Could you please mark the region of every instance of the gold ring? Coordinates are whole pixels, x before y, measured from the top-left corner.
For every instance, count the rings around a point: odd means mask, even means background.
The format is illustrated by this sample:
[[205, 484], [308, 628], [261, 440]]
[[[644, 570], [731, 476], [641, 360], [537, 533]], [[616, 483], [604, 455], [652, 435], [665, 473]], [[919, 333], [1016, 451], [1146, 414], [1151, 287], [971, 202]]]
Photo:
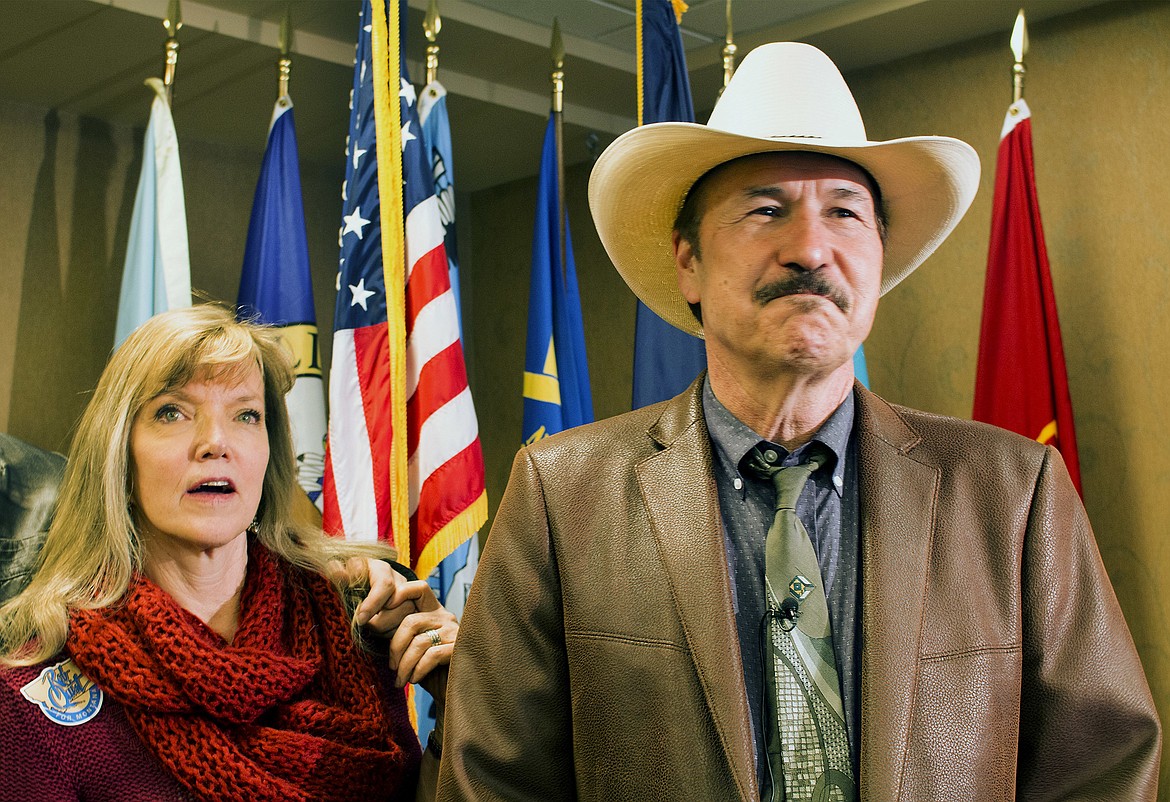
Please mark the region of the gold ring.
[[424, 632], [430, 639], [432, 648], [443, 644], [441, 635], [439, 631], [435, 629], [431, 629]]

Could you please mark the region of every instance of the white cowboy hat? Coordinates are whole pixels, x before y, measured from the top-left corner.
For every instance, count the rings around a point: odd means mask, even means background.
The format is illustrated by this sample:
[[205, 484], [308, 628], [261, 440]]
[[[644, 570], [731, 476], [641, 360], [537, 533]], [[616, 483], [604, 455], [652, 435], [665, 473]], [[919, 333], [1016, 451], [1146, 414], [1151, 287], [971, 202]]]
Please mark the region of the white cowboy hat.
[[979, 182], [980, 164], [974, 148], [957, 139], [938, 136], [911, 137], [881, 142], [868, 141], [857, 105], [839, 70], [823, 52], [807, 44], [787, 42], [763, 45], [747, 54], [713, 111], [707, 124], [668, 122], [645, 125], [622, 134], [600, 155], [589, 181], [590, 206], [600, 238], [617, 270], [641, 301], [674, 327], [702, 337], [702, 330], [678, 288], [671, 241], [675, 219], [691, 186], [712, 168], [742, 156], [763, 152], [804, 151], [827, 153], [853, 162], [867, 171], [878, 185], [889, 218], [881, 288], [883, 295], [921, 264], [953, 230], [972, 202]]

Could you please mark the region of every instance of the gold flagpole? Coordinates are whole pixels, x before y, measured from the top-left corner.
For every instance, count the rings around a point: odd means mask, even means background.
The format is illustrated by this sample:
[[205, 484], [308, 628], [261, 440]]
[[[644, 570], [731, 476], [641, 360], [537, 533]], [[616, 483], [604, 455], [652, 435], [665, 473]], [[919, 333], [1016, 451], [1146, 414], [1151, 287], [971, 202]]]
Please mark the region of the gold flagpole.
[[280, 26], [279, 39], [280, 58], [278, 60], [278, 102], [283, 106], [288, 105], [290, 75], [292, 63], [290, 56], [292, 44], [293, 29], [291, 25], [291, 5], [287, 8]]
[[565, 209], [563, 142], [563, 122], [564, 66], [565, 52], [558, 19], [554, 18], [551, 51], [553, 69], [551, 74], [552, 96], [556, 149], [558, 192], [557, 208], [561, 270], [564, 276], [566, 271], [566, 246], [564, 221]]
[[1013, 103], [1023, 99], [1024, 76], [1026, 71], [1023, 62], [1029, 46], [1024, 9], [1021, 8], [1018, 13], [1014, 27], [1011, 35], [1010, 44], [1015, 59], [1015, 63], [1012, 69], [1013, 77]]
[[163, 82], [166, 92], [168, 104], [173, 100], [173, 85], [178, 56], [179, 46], [176, 35], [182, 26], [180, 0], [170, 0], [167, 17], [162, 21], [168, 35], [164, 48], [165, 56]]
[[429, 0], [427, 11], [424, 20], [424, 34], [429, 44], [426, 49], [426, 84], [429, 85], [436, 80], [439, 63], [439, 55], [440, 49], [436, 42], [437, 37], [441, 29], [441, 18], [438, 13], [437, 0]]
[[724, 72], [723, 79], [723, 85], [718, 94], [721, 96], [729, 83], [734, 72], [737, 49], [733, 39], [732, 0], [726, 0], [726, 30], [725, 45], [722, 52]]

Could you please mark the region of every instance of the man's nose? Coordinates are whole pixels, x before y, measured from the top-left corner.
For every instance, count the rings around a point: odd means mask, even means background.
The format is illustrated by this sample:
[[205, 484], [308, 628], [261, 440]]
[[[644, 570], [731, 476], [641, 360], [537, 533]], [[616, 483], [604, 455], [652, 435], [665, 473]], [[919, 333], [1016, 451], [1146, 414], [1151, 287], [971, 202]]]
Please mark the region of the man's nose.
[[801, 210], [793, 214], [783, 229], [778, 259], [788, 268], [800, 271], [815, 271], [825, 266], [828, 260], [829, 249], [824, 222], [818, 215]]

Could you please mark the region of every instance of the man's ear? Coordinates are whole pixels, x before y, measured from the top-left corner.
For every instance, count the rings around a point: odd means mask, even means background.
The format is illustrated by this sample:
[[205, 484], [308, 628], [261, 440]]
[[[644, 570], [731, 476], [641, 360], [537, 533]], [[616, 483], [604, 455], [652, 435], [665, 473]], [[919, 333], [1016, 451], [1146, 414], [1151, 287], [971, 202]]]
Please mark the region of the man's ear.
[[700, 303], [700, 297], [697, 271], [699, 260], [691, 243], [682, 236], [677, 229], [672, 232], [672, 243], [675, 261], [676, 277], [680, 291], [688, 303], [695, 304]]

